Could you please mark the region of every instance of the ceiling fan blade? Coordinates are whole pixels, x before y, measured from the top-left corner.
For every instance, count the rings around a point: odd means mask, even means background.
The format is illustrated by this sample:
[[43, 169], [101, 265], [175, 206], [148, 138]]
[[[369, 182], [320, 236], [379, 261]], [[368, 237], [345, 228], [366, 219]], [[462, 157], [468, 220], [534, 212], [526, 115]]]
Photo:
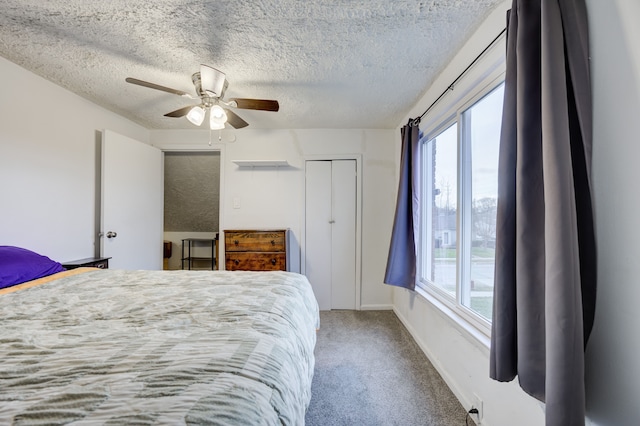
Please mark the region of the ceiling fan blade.
[[174, 89], [145, 81], [134, 78], [128, 77], [125, 80], [126, 82], [153, 89], [158, 90], [177, 95], [194, 99], [193, 96], [186, 92], [180, 90]]
[[228, 101], [234, 101], [238, 108], [245, 109], [249, 109], [269, 111], [273, 111], [275, 112], [279, 110], [279, 104], [277, 100], [252, 99], [246, 98], [233, 98]]
[[192, 105], [190, 106], [184, 107], [174, 111], [164, 114], [165, 117], [182, 117], [188, 114], [191, 109], [196, 105]]
[[237, 129], [242, 128], [248, 126], [248, 123], [239, 116], [232, 111], [228, 109], [224, 109], [226, 114], [227, 114], [227, 122], [233, 127]]

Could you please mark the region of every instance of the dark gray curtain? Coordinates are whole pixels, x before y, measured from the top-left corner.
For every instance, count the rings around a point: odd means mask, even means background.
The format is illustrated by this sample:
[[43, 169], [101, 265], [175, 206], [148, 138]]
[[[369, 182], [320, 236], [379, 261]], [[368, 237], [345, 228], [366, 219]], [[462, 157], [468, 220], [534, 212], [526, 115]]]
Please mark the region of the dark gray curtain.
[[596, 289], [596, 249], [591, 197], [591, 175], [592, 113], [588, 53], [589, 48], [586, 6], [583, 0], [514, 0], [510, 13], [507, 35], [507, 58], [505, 92], [499, 166], [499, 189], [497, 223], [496, 265], [490, 363], [490, 377], [500, 381], [510, 381], [518, 376], [520, 386], [528, 393], [545, 403], [547, 426], [585, 425], [584, 349], [593, 324]]
[[414, 224], [418, 224], [420, 207], [419, 168], [420, 155], [418, 120], [410, 120], [401, 130], [402, 143], [401, 154], [400, 175], [395, 215], [384, 282], [388, 284], [403, 287], [411, 290], [415, 290], [416, 272], [416, 236]]

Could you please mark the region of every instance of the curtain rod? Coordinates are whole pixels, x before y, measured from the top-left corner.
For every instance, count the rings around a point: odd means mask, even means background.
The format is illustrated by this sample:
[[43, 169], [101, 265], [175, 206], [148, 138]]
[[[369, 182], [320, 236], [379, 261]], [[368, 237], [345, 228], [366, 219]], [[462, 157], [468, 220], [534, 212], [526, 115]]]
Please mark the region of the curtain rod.
[[497, 41], [506, 31], [506, 26], [476, 57], [456, 78], [442, 93], [420, 116], [410, 121], [410, 126], [417, 126], [421, 120], [449, 91], [453, 91], [455, 85], [467, 72]]

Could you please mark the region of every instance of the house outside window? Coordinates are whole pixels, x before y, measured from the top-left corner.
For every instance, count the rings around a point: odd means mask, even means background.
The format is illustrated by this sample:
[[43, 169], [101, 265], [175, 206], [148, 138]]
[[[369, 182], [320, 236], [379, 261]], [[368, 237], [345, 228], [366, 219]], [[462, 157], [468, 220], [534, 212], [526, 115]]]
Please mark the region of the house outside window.
[[421, 168], [422, 209], [419, 250], [419, 286], [488, 334], [492, 313], [495, 254], [498, 155], [504, 90], [503, 77], [467, 95], [457, 104], [447, 119], [441, 121], [423, 133], [421, 139], [422, 149]]

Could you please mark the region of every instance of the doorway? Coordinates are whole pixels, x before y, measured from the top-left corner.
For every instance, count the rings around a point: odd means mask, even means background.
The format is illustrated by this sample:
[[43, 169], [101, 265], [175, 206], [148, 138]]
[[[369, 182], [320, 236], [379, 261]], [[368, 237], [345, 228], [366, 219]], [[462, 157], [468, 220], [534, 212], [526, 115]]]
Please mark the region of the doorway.
[[[190, 256], [194, 259], [190, 265], [192, 269], [212, 269], [212, 263], [218, 259], [211, 259], [212, 247], [206, 240], [215, 239], [219, 231], [220, 203], [220, 151], [193, 151], [183, 152], [165, 151], [164, 162], [164, 232], [165, 250], [164, 269], [175, 270], [182, 268], [182, 244], [185, 239], [201, 239], [206, 241], [192, 243]], [[170, 247], [168, 254], [166, 248]]]

